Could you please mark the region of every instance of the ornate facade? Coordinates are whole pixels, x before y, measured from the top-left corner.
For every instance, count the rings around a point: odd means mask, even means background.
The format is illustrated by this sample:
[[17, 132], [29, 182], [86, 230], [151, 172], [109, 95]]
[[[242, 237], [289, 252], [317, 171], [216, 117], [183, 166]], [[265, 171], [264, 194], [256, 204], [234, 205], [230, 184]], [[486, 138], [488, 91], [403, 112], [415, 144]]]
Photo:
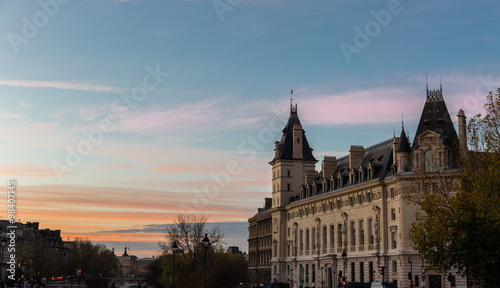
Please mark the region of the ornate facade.
[[[281, 140], [275, 143], [274, 157], [270, 163], [272, 167], [272, 204], [268, 210], [272, 236], [270, 267], [272, 281], [292, 283], [295, 287], [336, 287], [340, 279], [356, 282], [374, 282], [378, 281], [393, 282], [399, 287], [410, 287], [410, 280], [415, 287], [452, 287], [447, 278], [450, 272], [455, 275], [454, 270], [439, 274], [426, 267], [420, 255], [411, 247], [408, 232], [418, 207], [407, 202], [402, 195], [414, 189], [425, 189], [420, 186], [421, 174], [417, 171], [436, 172], [442, 177], [456, 173], [456, 158], [467, 150], [465, 134], [465, 116], [462, 110], [458, 116], [459, 138], [444, 102], [442, 88], [426, 92], [427, 96], [414, 140], [411, 144], [402, 126], [401, 135], [368, 147], [352, 145], [349, 150], [349, 154], [343, 157], [325, 157], [321, 164], [321, 171], [315, 171], [316, 161], [297, 115], [297, 105], [291, 106], [290, 117], [284, 129]], [[456, 287], [466, 287], [466, 279], [456, 276]], [[251, 245], [249, 249], [251, 259], [256, 247]], [[249, 242], [254, 241], [256, 235], [251, 232]], [[250, 218], [250, 231], [255, 226]], [[380, 273], [383, 266], [384, 276]]]

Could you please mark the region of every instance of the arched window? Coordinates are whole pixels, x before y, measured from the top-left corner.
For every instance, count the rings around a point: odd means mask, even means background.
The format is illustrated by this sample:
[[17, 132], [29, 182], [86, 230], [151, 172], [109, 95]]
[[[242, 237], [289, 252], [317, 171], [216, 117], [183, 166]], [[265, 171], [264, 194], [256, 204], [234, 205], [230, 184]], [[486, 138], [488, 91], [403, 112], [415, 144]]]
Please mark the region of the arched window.
[[438, 161], [437, 163], [436, 153], [434, 150], [430, 149], [424, 152], [424, 169], [426, 172], [430, 172], [437, 171]]

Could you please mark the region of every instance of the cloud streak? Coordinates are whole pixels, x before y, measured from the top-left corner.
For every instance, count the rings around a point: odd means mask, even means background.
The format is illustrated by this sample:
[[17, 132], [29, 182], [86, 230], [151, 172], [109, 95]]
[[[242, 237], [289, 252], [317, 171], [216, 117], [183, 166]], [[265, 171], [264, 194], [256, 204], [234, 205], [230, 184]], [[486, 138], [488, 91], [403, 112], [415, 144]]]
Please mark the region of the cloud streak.
[[126, 88], [104, 85], [88, 83], [69, 82], [59, 81], [49, 81], [27, 80], [0, 80], [0, 85], [16, 87], [31, 88], [50, 88], [64, 90], [77, 90], [91, 92], [96, 92], [113, 93], [117, 94], [126, 92], [128, 90]]

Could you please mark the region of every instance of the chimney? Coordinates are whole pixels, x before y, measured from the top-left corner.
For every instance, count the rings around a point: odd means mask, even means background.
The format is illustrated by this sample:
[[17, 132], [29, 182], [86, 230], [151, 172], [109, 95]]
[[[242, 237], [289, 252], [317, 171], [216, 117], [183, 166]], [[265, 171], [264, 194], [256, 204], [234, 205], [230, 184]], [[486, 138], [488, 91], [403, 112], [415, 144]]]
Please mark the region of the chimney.
[[270, 208], [271, 208], [272, 204], [272, 198], [265, 198], [265, 202], [264, 209], [266, 209], [266, 210]]
[[467, 144], [466, 125], [466, 117], [464, 111], [460, 109], [457, 116], [458, 116], [459, 144], [459, 149], [460, 155], [463, 159], [465, 157], [468, 150]]
[[396, 153], [399, 142], [399, 138], [394, 136], [392, 145], [393, 147], [393, 164], [396, 164], [397, 166], [397, 158]]
[[349, 169], [355, 168], [357, 169], [362, 163], [365, 156], [365, 150], [363, 146], [351, 145], [350, 149], [349, 150]]
[[313, 183], [314, 180], [318, 177], [319, 173], [318, 171], [312, 170], [307, 170], [305, 174], [305, 184], [309, 183]]
[[303, 157], [303, 130], [301, 125], [299, 124], [294, 124], [293, 129], [293, 158], [296, 159], [302, 159]]
[[337, 160], [335, 156], [325, 156], [322, 163], [322, 168], [323, 178], [327, 179], [328, 178], [334, 173], [337, 167]]

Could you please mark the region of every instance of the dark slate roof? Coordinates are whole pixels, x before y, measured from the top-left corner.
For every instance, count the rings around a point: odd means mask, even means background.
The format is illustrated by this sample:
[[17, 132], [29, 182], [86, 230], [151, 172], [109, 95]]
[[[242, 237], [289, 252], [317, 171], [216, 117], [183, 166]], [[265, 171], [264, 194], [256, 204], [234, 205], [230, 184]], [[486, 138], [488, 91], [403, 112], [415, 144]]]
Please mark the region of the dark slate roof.
[[[301, 125], [297, 112], [297, 105], [293, 106], [295, 107], [291, 106], [290, 116], [284, 129], [282, 130], [283, 134], [279, 143], [279, 148], [281, 148], [281, 152], [277, 159], [286, 159], [293, 160], [293, 125], [297, 124]], [[305, 135], [305, 131], [303, 129], [303, 139], [302, 143], [303, 151], [303, 158], [298, 160], [317, 161], [312, 153], [313, 149], [309, 145], [307, 139]], [[272, 160], [277, 160], [276, 158]]]
[[[427, 92], [427, 99], [425, 103], [415, 136], [419, 135], [428, 130], [432, 131], [441, 135], [444, 137], [444, 145], [456, 152], [457, 151], [456, 142], [458, 138], [455, 128], [444, 101], [442, 93], [442, 88], [433, 90]], [[416, 136], [413, 143], [414, 148], [418, 144]]]
[[[393, 156], [392, 149], [392, 144], [393, 140], [392, 138], [369, 147], [365, 149], [365, 157], [361, 165], [365, 169], [370, 162], [374, 170], [372, 181], [374, 179], [385, 177], [392, 175]], [[332, 175], [336, 178], [339, 173], [347, 180], [349, 173], [349, 155], [347, 155], [337, 159], [337, 168], [333, 174], [328, 176], [329, 179]], [[322, 186], [323, 180], [322, 173], [320, 173], [318, 177], [314, 181], [319, 189], [316, 195], [328, 192], [324, 190], [328, 188]], [[342, 188], [351, 186], [348, 180]], [[300, 200], [300, 194], [297, 194], [293, 200]], [[368, 182], [372, 180], [364, 180]], [[359, 167], [355, 167], [357, 170]]]
[[401, 132], [401, 134], [399, 138], [399, 143], [397, 149], [396, 147], [396, 152], [405, 152], [409, 153], [411, 151], [408, 138], [407, 139], [406, 134], [404, 130], [404, 126], [403, 125]]

